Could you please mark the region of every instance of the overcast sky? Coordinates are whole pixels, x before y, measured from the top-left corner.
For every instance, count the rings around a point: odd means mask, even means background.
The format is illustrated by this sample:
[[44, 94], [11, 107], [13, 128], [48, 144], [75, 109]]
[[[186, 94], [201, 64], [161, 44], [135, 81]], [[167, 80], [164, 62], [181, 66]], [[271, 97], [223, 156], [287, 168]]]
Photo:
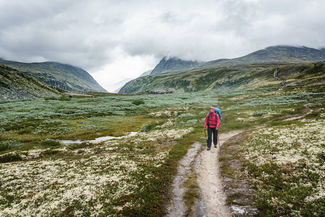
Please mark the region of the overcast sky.
[[36, 61], [57, 61], [78, 66], [86, 70], [106, 89], [110, 91], [117, 89], [120, 81], [129, 78], [134, 78], [155, 66], [163, 56], [176, 56], [184, 59], [201, 60], [208, 60], [237, 57], [271, 45], [303, 45], [316, 48], [325, 47], [325, 0], [158, 0], [49, 0], [0, 0], [0, 57], [7, 59], [29, 62]]

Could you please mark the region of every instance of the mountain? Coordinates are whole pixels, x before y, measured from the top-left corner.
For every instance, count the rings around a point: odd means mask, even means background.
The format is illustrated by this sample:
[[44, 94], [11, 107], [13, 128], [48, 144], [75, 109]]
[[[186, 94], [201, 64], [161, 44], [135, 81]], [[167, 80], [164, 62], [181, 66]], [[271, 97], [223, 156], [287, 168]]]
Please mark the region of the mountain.
[[51, 87], [39, 81], [33, 77], [17, 70], [4, 65], [0, 64], [0, 100], [13, 99], [23, 99], [39, 97], [54, 97], [59, 96], [62, 91], [58, 88]]
[[146, 71], [139, 76], [140, 77], [146, 76], [151, 74], [152, 70], [147, 70], [149, 71]]
[[161, 73], [171, 72], [191, 69], [195, 68], [206, 67], [213, 65], [225, 66], [230, 65], [249, 63], [260, 63], [283, 62], [290, 62], [313, 61], [325, 61], [325, 48], [319, 49], [311, 48], [303, 46], [302, 47], [288, 46], [271, 46], [251, 53], [242, 57], [230, 59], [219, 59], [206, 62], [190, 61], [183, 60], [179, 58], [175, 57], [167, 58], [169, 57], [164, 57], [156, 66], [150, 74], [153, 75]]
[[138, 78], [127, 83], [118, 93], [133, 93], [156, 92], [175, 92], [194, 91], [223, 88], [247, 88], [252, 86], [267, 86], [269, 80], [275, 84], [280, 85], [282, 81], [274, 79], [273, 73], [278, 67], [283, 66], [282, 71], [295, 72], [300, 75], [300, 70], [307, 68], [312, 69], [314, 63], [309, 62], [325, 61], [325, 49], [317, 49], [305, 47], [279, 46], [272, 46], [249, 54], [242, 57], [231, 59], [222, 59], [201, 63], [197, 67], [185, 70], [173, 71], [166, 73], [143, 77]]
[[320, 50], [303, 46], [302, 47], [286, 46], [272, 46], [266, 48], [262, 50], [257, 51], [242, 57], [234, 60], [238, 60], [242, 62], [252, 63], [261, 62], [291, 62], [312, 61], [324, 61], [325, 59], [325, 54], [324, 50]]
[[325, 62], [302, 62], [300, 63], [269, 63], [247, 64], [228, 66], [215, 66], [168, 73], [151, 76], [142, 77], [129, 82], [121, 89], [119, 93], [159, 93], [182, 92], [205, 91], [215, 89], [216, 91], [233, 90], [247, 90], [259, 88], [272, 88], [281, 89], [285, 87], [300, 85], [308, 85], [323, 89], [325, 92]]
[[161, 60], [152, 71], [149, 75], [153, 75], [161, 73], [178, 71], [188, 69], [195, 68], [201, 65], [200, 64], [200, 63], [196, 61], [187, 61], [176, 57], [172, 57], [168, 58], [169, 57], [165, 57], [161, 59]]
[[325, 61], [325, 49], [319, 49], [311, 48], [303, 46], [302, 47], [288, 46], [271, 46], [264, 49], [256, 51], [242, 57], [231, 59], [222, 59], [210, 61], [203, 64], [204, 66], [217, 65], [230, 65], [250, 63], [262, 63], [283, 62], [293, 62], [291, 63], [297, 62], [320, 61]]
[[99, 92], [108, 92], [103, 88], [102, 88], [90, 74], [86, 71], [78, 67], [72, 66], [71, 65], [54, 62], [27, 63], [11, 61], [0, 59], [0, 64], [5, 65], [20, 71], [32, 76], [42, 82], [52, 86], [58, 87], [65, 90], [70, 91], [76, 91]]

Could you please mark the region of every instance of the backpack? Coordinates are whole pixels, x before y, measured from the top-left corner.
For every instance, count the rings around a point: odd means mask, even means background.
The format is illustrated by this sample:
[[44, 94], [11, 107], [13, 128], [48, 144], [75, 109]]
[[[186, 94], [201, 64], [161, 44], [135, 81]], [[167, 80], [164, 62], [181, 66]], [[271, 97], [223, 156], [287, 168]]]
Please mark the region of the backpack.
[[[218, 113], [219, 117], [219, 120], [221, 124], [221, 112], [219, 108], [215, 107], [214, 106], [215, 113]], [[210, 117], [210, 112], [208, 113], [209, 115]]]

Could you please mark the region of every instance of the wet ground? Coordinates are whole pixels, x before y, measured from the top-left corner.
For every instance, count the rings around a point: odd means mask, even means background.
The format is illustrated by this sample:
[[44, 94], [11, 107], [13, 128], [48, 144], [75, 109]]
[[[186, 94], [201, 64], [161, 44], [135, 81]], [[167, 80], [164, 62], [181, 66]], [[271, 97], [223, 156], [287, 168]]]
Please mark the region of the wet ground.
[[77, 143], [78, 144], [86, 142], [91, 143], [96, 143], [105, 141], [113, 139], [119, 139], [127, 137], [134, 136], [138, 133], [136, 132], [131, 132], [127, 134], [128, 135], [118, 137], [110, 136], [99, 137], [93, 140], [59, 140], [60, 143], [64, 145], [75, 144]]

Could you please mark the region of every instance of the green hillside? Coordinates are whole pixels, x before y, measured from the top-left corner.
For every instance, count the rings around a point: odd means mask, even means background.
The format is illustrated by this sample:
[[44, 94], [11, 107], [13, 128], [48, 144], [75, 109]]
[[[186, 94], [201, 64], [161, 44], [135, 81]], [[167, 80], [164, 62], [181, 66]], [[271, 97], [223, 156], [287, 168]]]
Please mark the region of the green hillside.
[[315, 63], [282, 63], [274, 64], [270, 63], [266, 64], [247, 64], [225, 67], [219, 66], [195, 69], [184, 71], [175, 72], [160, 74], [153, 76], [148, 76], [139, 78], [128, 83], [120, 90], [120, 93], [142, 93], [148, 91], [158, 91], [165, 92], [169, 91], [178, 92], [186, 92], [207, 90], [214, 89], [250, 89], [266, 87], [278, 88], [278, 89], [301, 84], [316, 84], [325, 80], [325, 62], [317, 62]]
[[0, 64], [0, 100], [9, 99], [22, 99], [38, 97], [49, 97], [58, 96], [60, 93], [58, 88], [51, 87], [26, 74], [9, 67]]
[[226, 66], [239, 64], [256, 63], [261, 63], [288, 62], [293, 63], [306, 62], [325, 61], [325, 49], [319, 49], [311, 48], [303, 46], [302, 47], [286, 46], [272, 46], [256, 51], [244, 56], [232, 59], [222, 59], [211, 61], [204, 63], [204, 66], [209, 66], [213, 65]]
[[24, 63], [4, 60], [0, 59], [0, 64], [6, 65], [13, 68], [32, 76], [45, 83], [52, 86], [58, 87], [65, 90], [72, 91], [77, 91], [100, 92], [108, 92], [103, 88], [102, 88], [90, 74], [86, 71], [80, 68], [66, 64], [63, 64], [55, 62], [28, 63]]
[[[120, 93], [142, 93], [150, 91], [157, 92], [182, 92], [197, 91], [222, 88], [251, 88], [272, 86], [277, 85], [280, 89], [287, 78], [294, 79], [306, 79], [311, 77], [303, 73], [307, 70], [312, 70], [318, 62], [325, 61], [325, 49], [317, 49], [305, 47], [281, 46], [272, 46], [254, 52], [242, 57], [231, 59], [222, 59], [206, 62], [202, 62], [195, 65], [183, 64], [188, 62], [176, 58], [168, 59], [164, 59], [155, 67], [162, 70], [157, 73], [153, 73], [149, 76], [141, 77], [129, 82], [121, 88]], [[279, 73], [277, 73], [281, 78], [275, 78], [274, 73], [278, 69]], [[284, 74], [290, 77], [281, 77]], [[181, 65], [183, 68], [176, 68]]]

